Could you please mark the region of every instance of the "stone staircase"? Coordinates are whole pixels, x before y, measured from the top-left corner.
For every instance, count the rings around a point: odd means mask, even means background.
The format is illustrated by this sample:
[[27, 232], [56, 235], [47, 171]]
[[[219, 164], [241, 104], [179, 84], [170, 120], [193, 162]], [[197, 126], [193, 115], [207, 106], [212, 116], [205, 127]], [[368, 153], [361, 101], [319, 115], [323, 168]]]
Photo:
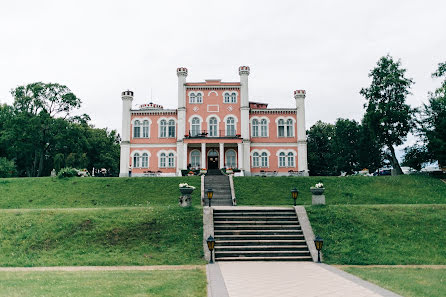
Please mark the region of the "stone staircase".
[[252, 208], [252, 209], [233, 207], [229, 208], [217, 208], [213, 208], [214, 237], [216, 241], [215, 246], [215, 257], [216, 261], [313, 261], [309, 251], [297, 217], [293, 208]]
[[[205, 191], [210, 188], [213, 190], [213, 197], [211, 203], [212, 206], [233, 206], [232, 201], [231, 190], [230, 186], [229, 177], [225, 175], [206, 175], [204, 179], [204, 187]], [[205, 193], [204, 204], [206, 207], [209, 202]]]

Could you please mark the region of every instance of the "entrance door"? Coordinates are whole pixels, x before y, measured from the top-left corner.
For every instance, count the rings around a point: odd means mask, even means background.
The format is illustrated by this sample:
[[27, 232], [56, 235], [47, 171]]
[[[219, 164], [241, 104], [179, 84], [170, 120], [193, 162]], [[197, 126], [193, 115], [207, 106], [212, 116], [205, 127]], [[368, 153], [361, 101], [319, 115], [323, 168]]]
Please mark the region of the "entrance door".
[[217, 151], [213, 149], [209, 151], [208, 156], [208, 169], [219, 169], [219, 156]]

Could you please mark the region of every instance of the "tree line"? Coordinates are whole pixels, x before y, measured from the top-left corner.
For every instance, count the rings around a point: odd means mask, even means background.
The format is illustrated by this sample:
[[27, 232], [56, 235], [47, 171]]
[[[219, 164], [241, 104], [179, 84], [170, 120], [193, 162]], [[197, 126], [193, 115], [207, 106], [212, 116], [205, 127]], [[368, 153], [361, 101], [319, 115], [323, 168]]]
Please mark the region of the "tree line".
[[334, 124], [326, 123], [319, 121], [307, 131], [308, 143], [308, 164], [311, 175], [339, 175], [342, 171], [351, 174], [365, 168], [372, 172], [384, 165], [390, 165], [395, 169], [397, 174], [403, 174], [395, 152], [395, 147], [403, 144], [406, 140], [409, 133], [413, 133], [417, 138], [416, 144], [406, 148], [402, 164], [420, 170], [423, 164], [429, 162], [438, 162], [439, 166], [446, 166], [446, 63], [439, 63], [437, 70], [431, 75], [435, 79], [442, 79], [441, 86], [434, 91], [428, 93], [428, 103], [418, 108], [413, 108], [405, 102], [415, 81], [406, 77], [406, 70], [401, 65], [401, 61], [387, 55], [380, 58], [375, 68], [370, 71], [369, 76], [372, 80], [370, 86], [361, 89], [360, 93], [365, 99], [365, 112], [361, 122], [348, 119], [338, 119]]
[[73, 111], [78, 110], [81, 106], [81, 101], [67, 86], [54, 83], [47, 83], [38, 82], [16, 87], [11, 92], [14, 100], [12, 105], [0, 104], [0, 177], [24, 176], [31, 177], [48, 176], [53, 169], [59, 170], [64, 167], [85, 168], [89, 170], [93, 168], [106, 168], [115, 175], [119, 173], [120, 138], [115, 130], [102, 129], [96, 128], [89, 123], [90, 119], [89, 115], [72, 116]]

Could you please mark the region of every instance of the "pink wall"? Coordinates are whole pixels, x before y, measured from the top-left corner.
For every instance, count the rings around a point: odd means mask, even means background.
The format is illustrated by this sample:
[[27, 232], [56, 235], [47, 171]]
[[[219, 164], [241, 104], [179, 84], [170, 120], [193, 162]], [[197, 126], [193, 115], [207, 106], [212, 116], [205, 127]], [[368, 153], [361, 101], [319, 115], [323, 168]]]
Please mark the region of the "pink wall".
[[[149, 161], [148, 168], [134, 168], [133, 163], [133, 157], [130, 158], [130, 164], [132, 167], [132, 173], [144, 173], [144, 171], [160, 171], [163, 173], [174, 173], [176, 172], [176, 168], [159, 168], [159, 161], [157, 153], [161, 150], [168, 151], [172, 150], [176, 152], [176, 147], [168, 147], [164, 148], [131, 148], [130, 151], [131, 156], [134, 151], [138, 151], [141, 152], [146, 151], [150, 152], [151, 156], [149, 157]], [[175, 158], [175, 167], [176, 165], [176, 156]], [[167, 159], [166, 161], [166, 166], [167, 164]]]
[[[162, 118], [168, 119], [173, 118], [177, 121], [177, 115], [169, 115], [171, 114], [165, 115], [135, 115], [131, 114], [131, 123], [130, 142], [133, 143], [176, 143], [176, 137], [172, 138], [159, 138], [159, 131], [158, 120]], [[150, 126], [150, 138], [133, 138], [133, 121], [137, 119], [141, 121], [146, 118], [149, 118], [152, 122]], [[178, 125], [176, 124], [175, 130], [178, 131]], [[142, 126], [140, 132], [142, 136]]]
[[[268, 132], [268, 137], [251, 137], [251, 142], [254, 143], [258, 142], [263, 143], [267, 142], [276, 143], [286, 143], [297, 142], [297, 121], [296, 114], [289, 113], [285, 114], [271, 114], [267, 113], [263, 114], [261, 113], [259, 114], [250, 114], [250, 135], [252, 135], [252, 118], [263, 118], [265, 117], [269, 119]], [[278, 137], [278, 129], [276, 121], [279, 118], [294, 118], [293, 132], [294, 132], [293, 137]], [[259, 127], [259, 136], [260, 134], [260, 125]]]
[[[297, 156], [297, 146], [295, 147], [251, 147], [251, 172], [253, 173], [257, 173], [261, 171], [261, 170], [268, 171], [288, 172], [290, 170], [296, 171], [298, 167]], [[269, 151], [270, 155], [269, 156], [269, 167], [263, 168], [265, 167], [253, 167], [252, 160], [252, 152], [257, 150], [260, 151], [265, 150]], [[279, 167], [279, 157], [277, 156], [276, 155], [279, 150], [293, 150], [295, 153], [294, 159], [295, 166], [293, 167]]]

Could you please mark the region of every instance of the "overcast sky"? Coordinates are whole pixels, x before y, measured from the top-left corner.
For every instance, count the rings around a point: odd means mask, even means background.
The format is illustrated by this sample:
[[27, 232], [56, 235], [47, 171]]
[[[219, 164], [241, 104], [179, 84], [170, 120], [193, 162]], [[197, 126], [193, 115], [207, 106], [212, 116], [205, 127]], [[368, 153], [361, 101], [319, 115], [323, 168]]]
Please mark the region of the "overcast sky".
[[239, 81], [238, 66], [247, 65], [251, 67], [250, 84], [250, 100], [270, 103], [270, 107], [294, 107], [293, 89], [307, 89], [307, 129], [318, 120], [333, 122], [340, 117], [361, 120], [364, 101], [358, 90], [369, 85], [368, 74], [380, 57], [388, 53], [401, 60], [409, 75], [416, 83], [408, 102], [413, 106], [419, 106], [427, 100], [427, 94], [440, 84], [430, 77], [439, 62], [446, 61], [446, 1], [357, 1], [229, 1], [109, 1], [14, 1], [0, 2], [0, 103], [12, 103], [10, 90], [19, 85], [39, 81], [66, 84], [83, 102], [81, 112], [89, 114], [95, 126], [121, 130], [121, 91], [128, 89], [135, 91], [134, 105], [149, 102], [152, 90], [154, 103], [162, 104], [166, 108], [177, 108], [177, 83], [176, 68], [181, 65], [189, 69], [188, 81], [200, 81], [211, 78], [219, 78], [225, 81]]

